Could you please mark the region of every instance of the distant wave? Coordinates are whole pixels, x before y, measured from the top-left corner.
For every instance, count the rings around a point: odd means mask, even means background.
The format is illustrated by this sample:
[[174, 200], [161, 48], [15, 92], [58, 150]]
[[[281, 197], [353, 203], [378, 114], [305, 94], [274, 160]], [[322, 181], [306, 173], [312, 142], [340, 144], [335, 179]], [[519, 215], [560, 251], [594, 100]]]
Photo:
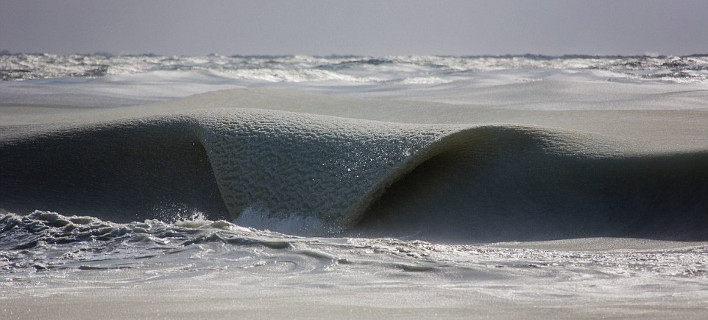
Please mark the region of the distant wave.
[[340, 81], [352, 84], [389, 82], [404, 83], [420, 83], [420, 79], [441, 78], [433, 83], [443, 83], [453, 78], [470, 78], [477, 72], [526, 69], [565, 70], [605, 70], [632, 80], [684, 82], [705, 82], [708, 78], [708, 55], [672, 56], [601, 56], [579, 55], [552, 56], [534, 55], [482, 56], [389, 56], [385, 57], [347, 56], [230, 56], [217, 55], [197, 56], [165, 56], [153, 54], [131, 55], [87, 54], [61, 55], [44, 53], [34, 54], [3, 52], [0, 56], [0, 79], [5, 80], [18, 80], [75, 77], [90, 78], [162, 71], [175, 72], [206, 72], [222, 77], [240, 80], [270, 82], [311, 82]]
[[43, 210], [93, 216], [123, 223], [151, 218], [168, 221], [197, 212], [213, 219], [236, 218], [247, 213], [252, 221], [318, 220], [317, 229], [305, 231], [323, 235], [342, 232], [382, 236], [406, 236], [463, 241], [550, 239], [599, 236], [643, 237], [661, 239], [708, 240], [708, 150], [665, 154], [641, 154], [611, 147], [611, 143], [551, 129], [503, 125], [469, 126], [400, 124], [254, 109], [219, 109], [54, 127], [38, 128], [0, 138], [0, 208], [19, 213]]

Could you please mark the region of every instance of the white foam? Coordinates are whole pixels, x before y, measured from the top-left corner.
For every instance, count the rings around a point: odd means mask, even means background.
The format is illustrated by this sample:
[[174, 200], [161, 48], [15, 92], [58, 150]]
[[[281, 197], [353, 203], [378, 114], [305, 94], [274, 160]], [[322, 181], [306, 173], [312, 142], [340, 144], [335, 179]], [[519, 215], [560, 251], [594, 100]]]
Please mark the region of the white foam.
[[294, 234], [306, 236], [317, 235], [323, 235], [333, 231], [327, 224], [322, 222], [318, 217], [310, 215], [305, 215], [294, 212], [288, 213], [272, 213], [267, 207], [254, 205], [245, 208], [233, 222], [239, 226], [288, 234]]
[[[0, 100], [2, 104], [35, 104], [105, 106], [114, 106], [169, 99], [208, 91], [239, 87], [284, 87], [305, 90], [409, 98], [409, 92], [436, 86], [435, 98], [442, 94], [447, 98], [438, 101], [460, 103], [460, 90], [543, 80], [554, 80], [584, 82], [618, 82], [636, 84], [674, 83], [700, 85], [691, 87], [705, 89], [708, 77], [708, 58], [704, 56], [688, 57], [538, 57], [534, 56], [492, 57], [395, 56], [382, 58], [362, 57], [230, 57], [215, 55], [199, 57], [143, 55], [131, 56], [76, 55], [63, 56], [47, 54], [31, 55], [7, 55], [0, 55], [0, 74], [7, 79], [24, 79], [26, 83], [8, 82], [0, 83]], [[569, 96], [562, 91], [555, 91], [551, 94], [563, 100]], [[476, 103], [475, 97], [467, 97], [463, 102]], [[45, 97], [50, 91], [55, 93], [51, 99]], [[53, 78], [49, 81], [31, 80]], [[112, 103], [106, 102], [107, 97], [113, 99]], [[89, 95], [81, 99], [75, 97]]]

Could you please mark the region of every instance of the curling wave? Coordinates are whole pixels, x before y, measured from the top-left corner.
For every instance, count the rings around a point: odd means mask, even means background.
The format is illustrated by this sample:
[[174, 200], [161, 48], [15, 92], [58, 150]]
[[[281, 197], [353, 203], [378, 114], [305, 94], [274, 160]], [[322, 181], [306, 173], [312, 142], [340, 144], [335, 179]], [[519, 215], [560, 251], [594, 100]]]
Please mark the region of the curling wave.
[[205, 111], [181, 112], [53, 128], [49, 126], [0, 139], [0, 208], [23, 214], [42, 209], [67, 214], [91, 215], [120, 223], [154, 218], [169, 221], [198, 211], [212, 219], [233, 218], [238, 223], [277, 229], [277, 221], [297, 222], [300, 226], [285, 231], [320, 234], [340, 233], [464, 241], [525, 240], [604, 236], [641, 237], [663, 239], [708, 240], [708, 151], [658, 154], [629, 153], [609, 143], [569, 132], [540, 128], [505, 125], [476, 126], [400, 124], [258, 109], [215, 109]]

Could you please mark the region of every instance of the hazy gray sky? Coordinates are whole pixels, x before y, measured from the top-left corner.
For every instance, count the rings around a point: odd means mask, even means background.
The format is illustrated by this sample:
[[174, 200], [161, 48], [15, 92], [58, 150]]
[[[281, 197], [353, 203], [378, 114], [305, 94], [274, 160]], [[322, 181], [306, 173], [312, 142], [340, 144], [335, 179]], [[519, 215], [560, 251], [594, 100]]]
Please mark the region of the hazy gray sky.
[[399, 0], [395, 1], [325, 0], [230, 1], [222, 0], [192, 1], [164, 0], [0, 0], [0, 48], [14, 52], [91, 53], [95, 52], [180, 54], [197, 55], [210, 53], [231, 54], [354, 54], [375, 55], [420, 54], [472, 55], [481, 54], [636, 54], [653, 53], [682, 55], [696, 53], [708, 53], [708, 0], [671, 0], [661, 1], [637, 0], [530, 1]]

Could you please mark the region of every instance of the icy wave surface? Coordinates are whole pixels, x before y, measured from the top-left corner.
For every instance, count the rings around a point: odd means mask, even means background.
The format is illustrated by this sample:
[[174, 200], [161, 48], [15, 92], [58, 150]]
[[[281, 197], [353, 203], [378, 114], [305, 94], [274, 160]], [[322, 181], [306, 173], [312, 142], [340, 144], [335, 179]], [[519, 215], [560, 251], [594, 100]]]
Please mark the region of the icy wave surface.
[[630, 152], [610, 143], [578, 134], [551, 129], [505, 125], [433, 125], [401, 124], [257, 109], [212, 109], [203, 111], [170, 113], [109, 121], [86, 122], [60, 127], [33, 128], [23, 134], [7, 135], [0, 143], [0, 195], [0, 207], [15, 212], [30, 212], [36, 209], [95, 216], [114, 221], [138, 221], [148, 218], [171, 220], [177, 214], [202, 213], [211, 218], [235, 218], [237, 222], [278, 229], [281, 221], [295, 233], [326, 234], [345, 232], [367, 235], [472, 241], [550, 239], [598, 236], [644, 237], [662, 239], [708, 239], [708, 152], [699, 150], [659, 154]]

